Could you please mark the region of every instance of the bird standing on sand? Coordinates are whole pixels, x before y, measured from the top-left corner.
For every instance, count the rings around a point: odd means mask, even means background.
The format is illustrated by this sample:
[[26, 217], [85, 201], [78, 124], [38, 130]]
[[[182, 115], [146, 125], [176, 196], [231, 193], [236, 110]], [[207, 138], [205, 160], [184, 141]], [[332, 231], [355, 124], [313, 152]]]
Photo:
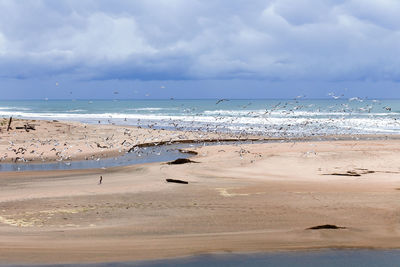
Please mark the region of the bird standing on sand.
[[102, 183], [103, 178], [104, 177], [100, 176], [99, 185], [103, 184]]

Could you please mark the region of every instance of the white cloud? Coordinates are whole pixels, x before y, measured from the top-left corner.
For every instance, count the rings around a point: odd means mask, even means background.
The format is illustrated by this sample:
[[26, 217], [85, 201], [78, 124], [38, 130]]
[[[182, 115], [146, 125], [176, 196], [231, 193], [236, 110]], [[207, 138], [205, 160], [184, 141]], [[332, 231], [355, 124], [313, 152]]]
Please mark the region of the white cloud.
[[4, 55], [5, 54], [7, 50], [6, 49], [6, 40], [3, 34], [0, 31], [0, 55]]
[[60, 53], [68, 52], [72, 52], [75, 57], [93, 62], [100, 61], [120, 61], [132, 56], [139, 55], [139, 56], [148, 55], [152, 55], [158, 51], [149, 45], [135, 22], [134, 18], [128, 17], [112, 17], [102, 13], [91, 14], [86, 20], [84, 27], [71, 32], [67, 30], [54, 38], [50, 38], [49, 42], [46, 44], [45, 51], [52, 50], [60, 50]]
[[90, 78], [153, 79], [253, 78], [258, 79], [348, 80], [371, 79], [377, 80], [398, 79], [400, 64], [396, 59], [400, 35], [397, 29], [400, 24], [400, 2], [392, 0], [375, 1], [371, 0], [305, 0], [293, 1], [285, 0], [253, 1], [233, 0], [227, 5], [226, 1], [187, 1], [181, 0], [135, 1], [23, 1], [0, 0], [0, 71], [6, 76], [56, 75], [60, 74]]

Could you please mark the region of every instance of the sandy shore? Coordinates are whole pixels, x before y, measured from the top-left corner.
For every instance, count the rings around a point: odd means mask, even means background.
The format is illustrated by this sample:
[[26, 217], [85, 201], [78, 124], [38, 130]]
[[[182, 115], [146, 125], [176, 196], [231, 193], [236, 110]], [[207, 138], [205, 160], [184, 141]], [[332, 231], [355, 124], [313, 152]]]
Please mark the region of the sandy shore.
[[[245, 252], [326, 248], [400, 248], [400, 140], [364, 140], [360, 141], [335, 141], [212, 146], [196, 148], [198, 155], [192, 158], [196, 163], [177, 165], [156, 163], [96, 170], [85, 170], [0, 173], [0, 263], [57, 263], [123, 261], [181, 256], [212, 252]], [[334, 229], [310, 230], [306, 228], [326, 224], [336, 225], [344, 228]], [[186, 180], [189, 184], [166, 183], [165, 178]], [[103, 178], [102, 184], [98, 185], [100, 174]]]
[[[246, 139], [249, 138], [257, 139], [260, 137], [254, 136], [244, 136], [236, 134], [222, 134], [187, 131], [173, 131], [158, 129], [132, 127], [128, 126], [106, 125], [99, 125], [85, 124], [76, 122], [33, 120], [13, 119], [11, 125], [12, 129], [7, 132], [8, 124], [8, 119], [0, 119], [0, 162], [46, 162], [59, 161], [90, 160], [114, 156], [126, 153], [135, 146], [139, 145], [156, 143], [156, 144], [202, 140]], [[25, 129], [24, 125], [32, 126], [34, 130], [30, 129]]]

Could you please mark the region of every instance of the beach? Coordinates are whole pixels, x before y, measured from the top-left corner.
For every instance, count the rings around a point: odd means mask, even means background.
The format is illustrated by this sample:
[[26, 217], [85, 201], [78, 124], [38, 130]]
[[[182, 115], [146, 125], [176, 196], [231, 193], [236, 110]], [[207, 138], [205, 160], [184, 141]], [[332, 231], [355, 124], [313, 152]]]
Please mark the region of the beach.
[[[1, 120], [0, 131], [1, 136], [0, 143], [0, 162], [8, 163], [27, 162], [35, 163], [46, 162], [66, 162], [80, 160], [96, 160], [121, 155], [134, 150], [135, 147], [148, 146], [177, 143], [191, 143], [204, 141], [243, 140], [257, 140], [262, 137], [251, 135], [247, 135], [243, 136], [239, 134], [227, 133], [216, 133], [193, 131], [178, 131], [127, 126], [120, 126], [109, 124], [103, 125], [87, 124], [76, 122], [52, 120], [37, 120], [15, 119], [11, 119], [11, 129], [7, 130], [8, 126], [9, 118], [4, 118]], [[24, 125], [28, 125], [34, 129], [25, 129]]]
[[[315, 140], [250, 144], [233, 144], [193, 147], [192, 163], [174, 165], [161, 162], [100, 169], [23, 172], [0, 172], [0, 263], [58, 263], [126, 261], [177, 257], [207, 253], [236, 252], [259, 252], [289, 250], [304, 250], [326, 248], [366, 248], [387, 249], [400, 247], [399, 221], [400, 167], [399, 161], [400, 141], [393, 135], [371, 140]], [[112, 125], [87, 125], [62, 121], [63, 125], [88, 130], [81, 135], [110, 130], [100, 138], [104, 138], [121, 127]], [[144, 131], [153, 131], [151, 136], [161, 136], [159, 130], [129, 128], [133, 137]], [[72, 145], [80, 148], [85, 142], [97, 147], [95, 143], [112, 145], [88, 138]], [[168, 141], [180, 135], [177, 131], [165, 131], [164, 138]], [[166, 179], [183, 180], [189, 184], [167, 183]], [[34, 132], [39, 131], [41, 123], [55, 126], [57, 122], [41, 121]], [[97, 150], [86, 154], [99, 157], [106, 152]], [[120, 143], [123, 133], [113, 135], [113, 142]], [[6, 150], [5, 136], [2, 128], [2, 144]], [[29, 139], [25, 139], [27, 147], [31, 145]], [[55, 138], [49, 134], [43, 138]], [[71, 143], [80, 139], [72, 138]]]
[[109, 1], [24, 1], [0, 0], [0, 267], [69, 267], [262, 266], [295, 267], [324, 266], [400, 267], [400, 64], [398, 59], [400, 1], [284, 1], [167, 1], [163, 0]]

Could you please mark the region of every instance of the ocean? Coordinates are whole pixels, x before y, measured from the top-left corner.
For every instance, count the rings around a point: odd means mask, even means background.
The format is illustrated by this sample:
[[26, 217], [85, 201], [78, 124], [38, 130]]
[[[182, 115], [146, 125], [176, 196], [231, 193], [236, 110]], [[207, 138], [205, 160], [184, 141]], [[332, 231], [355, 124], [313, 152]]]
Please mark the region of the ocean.
[[145, 127], [169, 129], [211, 131], [259, 134], [274, 137], [300, 137], [318, 135], [341, 134], [395, 134], [400, 132], [400, 99], [380, 100], [353, 98], [349, 99], [311, 99], [295, 98], [297, 99], [251, 100], [122, 100], [44, 100], [0, 101], [0, 117], [6, 117], [57, 120], [79, 121], [84, 123], [130, 125]]

